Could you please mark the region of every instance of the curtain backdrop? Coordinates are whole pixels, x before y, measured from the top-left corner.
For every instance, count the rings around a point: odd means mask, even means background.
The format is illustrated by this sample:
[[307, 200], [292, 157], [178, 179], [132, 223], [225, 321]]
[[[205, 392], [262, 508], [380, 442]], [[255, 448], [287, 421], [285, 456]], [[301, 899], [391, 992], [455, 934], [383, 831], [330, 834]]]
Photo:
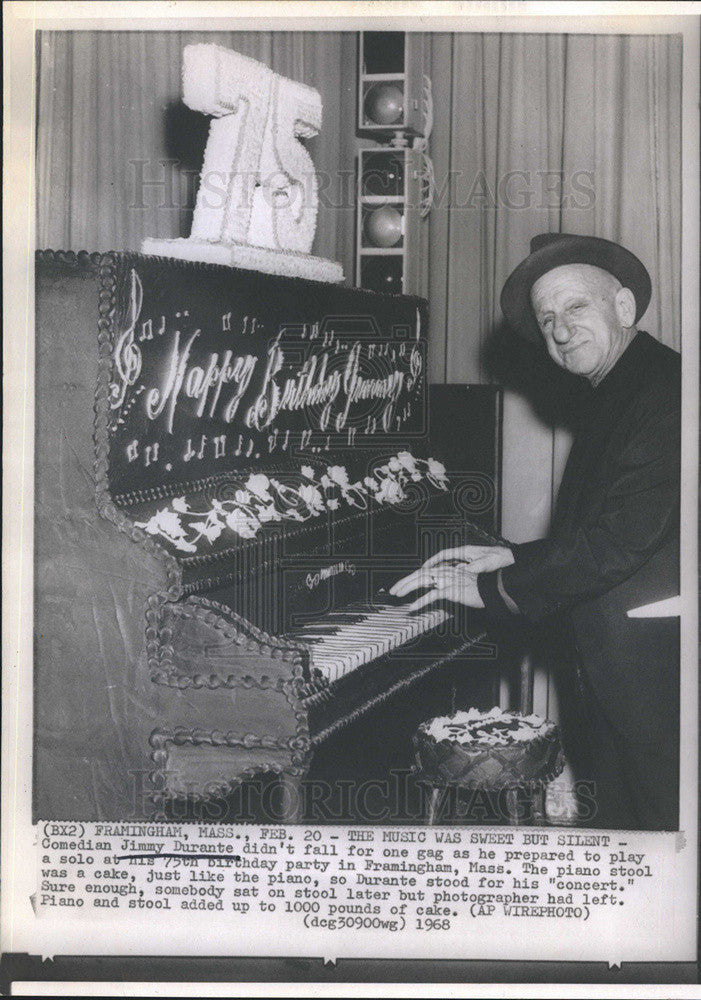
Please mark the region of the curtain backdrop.
[[356, 41], [354, 33], [258, 32], [75, 32], [41, 32], [38, 44], [39, 71], [37, 153], [38, 206], [37, 245], [43, 248], [81, 250], [138, 249], [144, 236], [167, 238], [189, 235], [192, 211], [210, 118], [189, 110], [181, 100], [182, 50], [186, 44], [213, 42], [264, 62], [279, 73], [316, 87], [322, 95], [323, 121], [320, 134], [307, 143], [320, 180], [320, 201], [313, 253], [342, 261], [347, 276], [353, 273]]
[[[665, 342], [679, 348], [679, 295], [681, 38], [676, 36], [435, 34], [430, 37], [435, 120], [430, 146], [439, 190], [426, 229], [424, 292], [429, 298], [432, 316], [431, 377], [434, 381], [489, 381], [486, 346], [501, 318], [497, 295], [506, 276], [526, 253], [531, 235], [547, 229], [589, 233], [622, 241], [641, 257], [653, 275], [653, 297], [643, 325]], [[356, 41], [355, 33], [307, 32], [76, 32], [41, 32], [39, 43], [38, 134], [38, 246], [68, 249], [137, 249], [143, 236], [187, 236], [209, 119], [184, 107], [181, 100], [182, 47], [191, 42], [214, 42], [266, 62], [275, 70], [315, 86], [322, 94], [324, 117], [321, 134], [308, 143], [322, 186], [314, 252], [343, 260], [349, 280], [353, 272], [354, 156], [359, 143], [355, 135]]]
[[[435, 204], [422, 233], [422, 293], [430, 300], [430, 379], [436, 382], [500, 382], [505, 385], [503, 534], [517, 542], [544, 534], [570, 442], [565, 428], [573, 387], [557, 382], [558, 371], [500, 330], [499, 292], [507, 275], [528, 252], [531, 236], [546, 230], [598, 235], [624, 243], [644, 261], [652, 276], [653, 296], [641, 327], [678, 350], [680, 343], [680, 141], [681, 37], [675, 36], [436, 34], [431, 37], [430, 55], [435, 124], [429, 145], [437, 180]], [[322, 95], [324, 118], [321, 134], [308, 143], [322, 185], [314, 253], [341, 260], [349, 282], [353, 276], [355, 151], [362, 143], [355, 135], [356, 37], [353, 33], [42, 32], [39, 42], [38, 149], [38, 246], [77, 250], [138, 249], [143, 236], [171, 237], [187, 235], [209, 121], [181, 104], [180, 86], [183, 45], [193, 42], [215, 42], [261, 60], [277, 71], [315, 86]], [[546, 674], [537, 675], [536, 710], [550, 709]]]

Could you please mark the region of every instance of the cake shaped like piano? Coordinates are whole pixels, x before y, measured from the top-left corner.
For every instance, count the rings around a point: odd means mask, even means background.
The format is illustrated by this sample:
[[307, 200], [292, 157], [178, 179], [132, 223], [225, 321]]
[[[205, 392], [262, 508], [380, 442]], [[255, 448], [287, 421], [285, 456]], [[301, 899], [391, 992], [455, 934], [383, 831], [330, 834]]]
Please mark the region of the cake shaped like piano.
[[439, 785], [453, 784], [467, 788], [498, 789], [522, 786], [551, 780], [561, 772], [565, 764], [557, 726], [533, 714], [526, 716], [518, 713], [504, 712], [496, 707], [485, 713], [473, 708], [448, 716], [431, 719], [421, 725], [414, 738], [418, 768], [422, 776]]
[[[416, 615], [372, 602], [378, 592], [421, 563], [436, 541], [420, 534], [434, 523], [452, 532], [443, 504], [451, 499], [443, 452], [434, 453], [428, 434], [426, 368], [427, 303], [417, 297], [384, 295], [305, 280], [128, 253], [79, 254], [44, 251], [37, 254], [36, 312], [36, 779], [35, 818], [91, 820], [165, 814], [172, 800], [218, 798], [253, 776], [277, 772], [301, 780], [321, 744], [390, 698], [415, 690], [477, 641], [477, 634], [440, 627], [450, 617], [442, 607]], [[494, 473], [464, 487], [483, 511], [495, 504]], [[461, 516], [452, 545], [491, 539]], [[497, 453], [493, 424], [473, 430]], [[474, 414], [481, 400], [476, 386], [463, 408]]]

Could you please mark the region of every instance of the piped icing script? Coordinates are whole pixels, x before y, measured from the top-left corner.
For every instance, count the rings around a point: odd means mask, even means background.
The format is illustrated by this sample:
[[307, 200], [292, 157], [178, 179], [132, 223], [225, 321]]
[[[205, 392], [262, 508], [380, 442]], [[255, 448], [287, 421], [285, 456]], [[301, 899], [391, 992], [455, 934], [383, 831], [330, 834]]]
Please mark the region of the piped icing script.
[[377, 442], [382, 446], [401, 434], [404, 441], [425, 429], [425, 323], [418, 302], [368, 294], [361, 310], [343, 312], [343, 302], [327, 301], [328, 290], [300, 282], [284, 288], [284, 303], [275, 283], [282, 280], [217, 269], [221, 287], [205, 296], [189, 272], [180, 289], [161, 287], [157, 259], [129, 269], [122, 277], [123, 308], [113, 342], [110, 386], [110, 478], [115, 492], [216, 474], [226, 469], [276, 462], [294, 450], [312, 454]]

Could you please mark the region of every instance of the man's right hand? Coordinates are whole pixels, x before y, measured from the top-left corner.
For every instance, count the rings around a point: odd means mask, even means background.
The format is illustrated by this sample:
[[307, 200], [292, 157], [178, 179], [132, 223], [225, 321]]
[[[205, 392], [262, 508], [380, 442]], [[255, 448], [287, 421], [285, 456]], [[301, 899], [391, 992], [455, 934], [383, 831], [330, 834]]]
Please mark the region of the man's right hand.
[[423, 569], [434, 567], [446, 562], [468, 562], [470, 573], [477, 574], [494, 571], [513, 564], [515, 560], [512, 550], [506, 546], [488, 545], [467, 545], [452, 549], [444, 550], [428, 560], [424, 564]]
[[450, 564], [464, 564], [472, 575], [500, 569], [514, 563], [514, 557], [510, 548], [502, 546], [489, 546], [467, 545], [441, 551], [426, 561], [419, 570], [400, 580], [391, 587], [389, 592], [395, 596], [403, 596], [408, 592], [422, 586], [429, 586], [423, 581], [431, 576], [426, 572]]

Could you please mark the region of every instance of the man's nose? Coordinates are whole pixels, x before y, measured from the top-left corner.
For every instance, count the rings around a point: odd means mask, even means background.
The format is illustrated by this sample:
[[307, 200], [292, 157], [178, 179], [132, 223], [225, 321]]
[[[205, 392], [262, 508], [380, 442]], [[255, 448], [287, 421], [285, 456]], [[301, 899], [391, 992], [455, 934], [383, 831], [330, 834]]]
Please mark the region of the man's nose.
[[554, 341], [559, 344], [567, 343], [571, 335], [568, 324], [565, 318], [556, 316], [553, 322], [552, 333]]

